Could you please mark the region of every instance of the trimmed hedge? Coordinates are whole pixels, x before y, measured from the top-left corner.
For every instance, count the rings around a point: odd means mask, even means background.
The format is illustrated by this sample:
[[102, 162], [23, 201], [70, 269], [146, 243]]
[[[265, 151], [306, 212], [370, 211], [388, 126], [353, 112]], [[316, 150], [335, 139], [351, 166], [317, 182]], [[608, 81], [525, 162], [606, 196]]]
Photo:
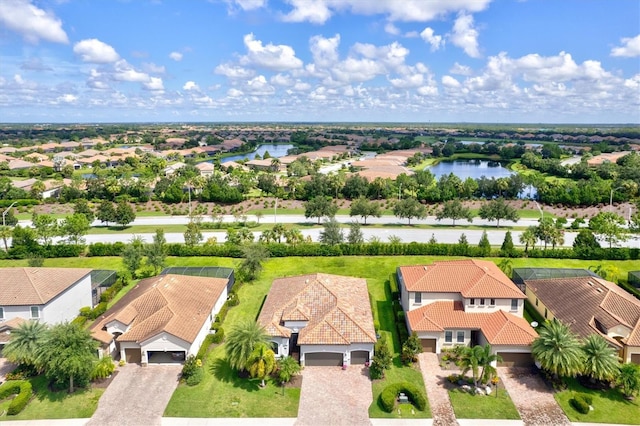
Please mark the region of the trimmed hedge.
[[11, 395], [18, 394], [11, 402], [6, 413], [9, 415], [14, 415], [18, 414], [26, 407], [32, 396], [32, 387], [31, 383], [25, 380], [19, 380], [15, 381], [8, 381], [0, 386], [0, 400], [4, 399]]
[[418, 410], [423, 411], [426, 407], [426, 397], [421, 390], [410, 382], [401, 382], [388, 385], [381, 393], [379, 397], [379, 402], [384, 411], [391, 413], [393, 411], [398, 396], [401, 392], [405, 393], [410, 401]]
[[[582, 414], [588, 414], [590, 410], [590, 402], [587, 402], [585, 395], [577, 394], [570, 401], [571, 406], [577, 411]], [[588, 398], [590, 401], [591, 399], [589, 396]]]
[[211, 344], [214, 343], [213, 340], [214, 335], [210, 334], [208, 334], [205, 338], [196, 356], [196, 358], [204, 361], [204, 359], [207, 354], [208, 349]]

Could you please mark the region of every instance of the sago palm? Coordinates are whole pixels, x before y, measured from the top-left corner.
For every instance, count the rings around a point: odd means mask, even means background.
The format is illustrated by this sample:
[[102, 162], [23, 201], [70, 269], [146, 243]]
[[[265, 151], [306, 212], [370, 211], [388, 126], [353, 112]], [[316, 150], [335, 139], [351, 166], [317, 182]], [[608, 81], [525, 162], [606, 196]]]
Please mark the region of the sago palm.
[[612, 380], [618, 374], [620, 367], [617, 354], [615, 349], [609, 345], [605, 339], [599, 335], [592, 334], [586, 338], [582, 347], [584, 354], [584, 363], [583, 374], [597, 380]]
[[553, 320], [546, 323], [539, 331], [539, 337], [534, 340], [532, 344], [532, 355], [540, 364], [542, 368], [550, 372], [556, 376], [568, 377], [572, 377], [580, 373], [582, 369], [584, 355], [579, 340], [570, 330], [567, 325], [557, 320]]
[[248, 371], [251, 377], [261, 379], [261, 386], [265, 387], [265, 378], [274, 371], [276, 366], [275, 355], [273, 351], [265, 343], [257, 345], [247, 362]]
[[237, 325], [227, 334], [225, 342], [227, 358], [231, 367], [238, 370], [242, 370], [246, 368], [247, 362], [257, 345], [261, 344], [265, 344], [269, 342], [269, 336], [266, 334], [265, 329], [255, 322], [250, 320], [245, 320]]

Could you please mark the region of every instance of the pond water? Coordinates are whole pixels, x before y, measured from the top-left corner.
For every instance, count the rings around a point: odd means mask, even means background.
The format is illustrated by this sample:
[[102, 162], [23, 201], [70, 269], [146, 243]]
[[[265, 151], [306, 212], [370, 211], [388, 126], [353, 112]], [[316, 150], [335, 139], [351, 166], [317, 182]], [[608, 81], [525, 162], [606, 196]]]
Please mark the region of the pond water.
[[252, 160], [259, 154], [262, 158], [267, 150], [272, 158], [277, 158], [281, 157], [286, 156], [289, 149], [294, 148], [294, 145], [290, 144], [263, 144], [258, 146], [254, 152], [246, 154], [230, 156], [222, 159], [222, 163], [233, 161], [237, 161], [246, 159], [248, 160]]
[[447, 175], [451, 173], [458, 176], [462, 181], [469, 177], [477, 179], [483, 176], [490, 178], [510, 177], [514, 173], [498, 162], [485, 160], [455, 160], [453, 161], [441, 161], [437, 164], [426, 168], [438, 179], [443, 175]]

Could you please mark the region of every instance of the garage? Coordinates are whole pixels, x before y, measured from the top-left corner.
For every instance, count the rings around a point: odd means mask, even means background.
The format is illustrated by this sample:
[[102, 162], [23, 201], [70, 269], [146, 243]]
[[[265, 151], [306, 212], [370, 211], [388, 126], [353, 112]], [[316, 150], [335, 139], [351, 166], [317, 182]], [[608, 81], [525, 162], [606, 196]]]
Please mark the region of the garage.
[[342, 353], [319, 352], [319, 353], [305, 353], [305, 366], [342, 366], [343, 362], [343, 357]]
[[631, 362], [636, 364], [640, 364], [640, 354], [632, 354], [630, 358], [631, 358]]
[[503, 367], [531, 367], [533, 364], [533, 359], [530, 353], [517, 353], [501, 352], [496, 353], [504, 360], [496, 365]]
[[187, 354], [183, 351], [147, 351], [148, 361], [149, 364], [179, 364], [184, 362]]
[[128, 348], [126, 349], [125, 350], [125, 361], [128, 363], [141, 363], [141, 350], [137, 348]]
[[367, 351], [352, 351], [351, 354], [351, 364], [356, 364], [360, 365], [364, 364], [369, 361], [369, 352]]
[[430, 353], [435, 353], [437, 347], [435, 338], [431, 339], [421, 339], [422, 348], [423, 352]]

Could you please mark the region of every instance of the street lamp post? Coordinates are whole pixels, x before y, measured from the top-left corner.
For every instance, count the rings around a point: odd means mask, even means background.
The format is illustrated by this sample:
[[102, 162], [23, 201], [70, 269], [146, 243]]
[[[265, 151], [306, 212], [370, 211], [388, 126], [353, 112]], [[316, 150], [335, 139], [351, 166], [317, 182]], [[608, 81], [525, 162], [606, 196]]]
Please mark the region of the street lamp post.
[[614, 190], [615, 191], [619, 189], [623, 189], [625, 187], [621, 186], [620, 187], [614, 188], [611, 189], [610, 194], [610, 211], [612, 211], [612, 204]]
[[541, 214], [541, 220], [542, 222], [544, 218], [544, 214], [542, 209], [538, 202], [534, 200], [535, 203], [537, 207]]
[[277, 223], [277, 208], [278, 198], [276, 197], [274, 205], [274, 224]]
[[17, 202], [15, 200], [7, 209], [6, 208], [2, 214], [2, 223], [3, 227], [7, 225], [6, 224], [5, 219], [6, 215], [9, 211]]

